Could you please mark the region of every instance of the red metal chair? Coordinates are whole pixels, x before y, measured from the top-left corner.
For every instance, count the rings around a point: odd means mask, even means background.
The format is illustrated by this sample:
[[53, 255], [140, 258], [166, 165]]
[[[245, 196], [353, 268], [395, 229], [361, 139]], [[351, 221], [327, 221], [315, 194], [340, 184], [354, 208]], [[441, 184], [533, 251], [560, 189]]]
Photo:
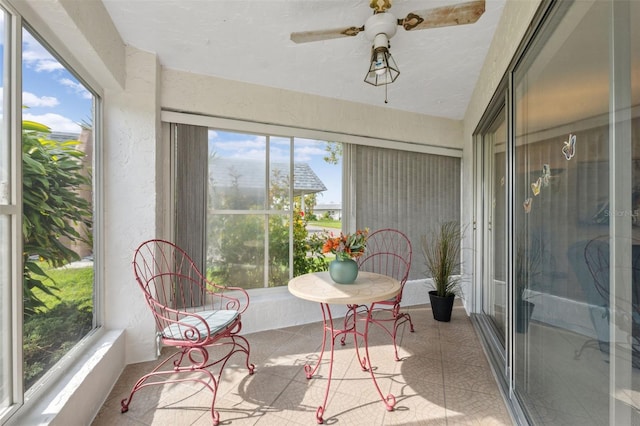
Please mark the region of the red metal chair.
[[[396, 362], [400, 360], [398, 353], [396, 341], [397, 331], [401, 324], [408, 322], [410, 327], [410, 332], [415, 330], [409, 314], [400, 311], [403, 289], [409, 274], [412, 255], [412, 247], [407, 235], [395, 229], [380, 229], [368, 235], [365, 253], [357, 261], [360, 270], [377, 273], [393, 277], [401, 282], [401, 291], [395, 298], [374, 303], [367, 309], [371, 309], [371, 322], [381, 327], [392, 338]], [[358, 310], [350, 310], [350, 312], [362, 312], [367, 307], [358, 307]], [[345, 318], [345, 324], [351, 319]], [[344, 336], [342, 341], [344, 345]]]
[[[238, 334], [241, 329], [241, 315], [249, 305], [248, 293], [242, 288], [221, 286], [208, 281], [200, 272], [190, 257], [181, 249], [172, 243], [161, 240], [151, 240], [141, 244], [135, 252], [133, 263], [134, 274], [156, 321], [158, 343], [178, 349], [151, 372], [141, 377], [133, 387], [128, 398], [121, 400], [122, 412], [127, 412], [134, 395], [140, 389], [153, 385], [194, 381], [201, 383], [212, 392], [211, 413], [214, 425], [219, 424], [219, 414], [215, 407], [215, 400], [223, 369], [232, 355], [238, 352], [245, 354], [249, 374], [253, 374], [255, 366], [249, 363], [250, 345], [246, 339]], [[222, 348], [222, 356], [210, 359], [209, 347]], [[215, 366], [216, 374], [208, 369]], [[199, 377], [195, 373], [200, 373], [205, 377]], [[187, 373], [182, 378], [180, 373]]]

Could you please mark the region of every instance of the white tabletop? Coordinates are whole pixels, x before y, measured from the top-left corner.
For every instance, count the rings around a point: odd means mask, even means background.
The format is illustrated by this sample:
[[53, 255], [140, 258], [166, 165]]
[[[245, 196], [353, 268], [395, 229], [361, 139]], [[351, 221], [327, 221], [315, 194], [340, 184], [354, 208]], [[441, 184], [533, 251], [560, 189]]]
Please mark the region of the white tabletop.
[[321, 272], [311, 273], [295, 277], [288, 282], [288, 291], [298, 298], [321, 303], [336, 304], [367, 304], [392, 298], [398, 294], [401, 288], [398, 280], [384, 275], [368, 272], [360, 271], [355, 282], [351, 284], [337, 284], [330, 277], [328, 272]]

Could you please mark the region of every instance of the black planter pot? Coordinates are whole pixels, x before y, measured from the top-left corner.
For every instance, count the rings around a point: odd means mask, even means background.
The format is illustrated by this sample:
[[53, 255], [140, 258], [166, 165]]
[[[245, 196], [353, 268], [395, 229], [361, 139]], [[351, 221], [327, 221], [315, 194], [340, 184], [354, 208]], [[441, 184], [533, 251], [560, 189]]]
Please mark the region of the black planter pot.
[[518, 302], [519, 306], [516, 307], [517, 311], [516, 320], [516, 333], [526, 333], [528, 329], [529, 322], [532, 315], [535, 304], [531, 302], [524, 300], [519, 300]]
[[433, 316], [435, 320], [443, 322], [450, 322], [455, 295], [440, 297], [442, 296], [438, 296], [436, 290], [431, 290], [433, 291], [429, 291], [429, 296], [432, 309]]

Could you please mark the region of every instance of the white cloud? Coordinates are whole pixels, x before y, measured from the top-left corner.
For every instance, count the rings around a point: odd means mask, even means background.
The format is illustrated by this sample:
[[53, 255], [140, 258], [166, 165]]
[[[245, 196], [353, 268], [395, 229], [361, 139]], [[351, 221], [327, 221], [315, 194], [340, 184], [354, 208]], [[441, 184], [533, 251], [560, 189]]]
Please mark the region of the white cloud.
[[231, 152], [237, 157], [249, 151], [262, 151], [263, 159], [266, 146], [265, 139], [264, 137], [255, 137], [254, 139], [250, 139], [227, 141], [212, 141], [212, 147], [217, 152]]
[[36, 64], [35, 70], [39, 72], [42, 71], [48, 72], [65, 69], [64, 68], [59, 62], [55, 60], [39, 59]]
[[27, 92], [23, 92], [22, 97], [22, 101], [24, 106], [29, 107], [53, 107], [59, 105], [58, 99], [54, 97], [46, 96], [39, 97], [33, 93]]
[[264, 149], [260, 150], [261, 149], [251, 149], [253, 150], [248, 150], [241, 152], [236, 153], [230, 157], [233, 158], [239, 158], [244, 159], [259, 160], [264, 161], [265, 156], [265, 152]]
[[23, 60], [26, 64], [28, 66], [38, 71], [46, 71], [48, 72], [63, 69], [63, 66], [38, 42], [27, 32], [23, 32], [24, 36], [23, 41]]
[[[239, 140], [213, 140], [212, 136], [210, 131], [209, 136], [210, 147], [218, 154], [223, 157], [255, 159], [264, 159], [266, 143], [264, 137], [258, 136], [251, 138]], [[325, 148], [326, 141], [321, 141], [309, 139], [295, 138], [294, 147], [295, 162], [309, 162], [327, 155]], [[289, 161], [289, 150], [290, 142], [289, 138], [284, 138], [272, 137], [270, 141], [270, 157], [272, 161], [283, 162]]]
[[87, 99], [92, 99], [92, 94], [82, 84], [67, 78], [63, 78], [58, 81], [62, 84], [61, 85], [71, 88], [75, 93], [79, 94], [82, 98]]
[[294, 153], [295, 157], [295, 161], [311, 161], [314, 157], [318, 157], [322, 158], [327, 154], [324, 148], [324, 143], [320, 143], [316, 141], [314, 144], [305, 144], [299, 145], [297, 138], [296, 140], [295, 149]]
[[49, 127], [54, 132], [58, 132], [81, 133], [81, 126], [69, 118], [54, 113], [50, 113], [38, 115], [29, 114], [27, 109], [23, 115], [23, 120], [35, 121], [35, 122], [43, 124]]
[[280, 149], [274, 146], [271, 147], [270, 156], [270, 160], [273, 162], [288, 163], [289, 161], [289, 157], [290, 151], [289, 153], [288, 147], [284, 149]]

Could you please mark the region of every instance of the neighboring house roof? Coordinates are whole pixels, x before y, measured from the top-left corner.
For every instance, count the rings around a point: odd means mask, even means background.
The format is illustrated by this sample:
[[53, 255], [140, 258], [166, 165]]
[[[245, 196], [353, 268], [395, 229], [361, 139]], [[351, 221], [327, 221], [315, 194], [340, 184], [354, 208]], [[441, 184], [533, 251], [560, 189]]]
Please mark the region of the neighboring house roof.
[[341, 203], [326, 203], [322, 204], [317, 204], [314, 208], [314, 210], [341, 210]]
[[[313, 193], [325, 191], [328, 189], [326, 187], [308, 164], [300, 162], [298, 163], [294, 163], [294, 192], [300, 190], [306, 193]], [[283, 170], [288, 170], [288, 164], [280, 164], [283, 168]]]
[[53, 132], [48, 135], [48, 139], [55, 141], [61, 142], [72, 141], [77, 141], [80, 135], [77, 133], [57, 132]]
[[[212, 184], [219, 188], [231, 187], [235, 184], [243, 188], [265, 189], [265, 166], [264, 161], [240, 159], [220, 158], [213, 158], [209, 177]], [[321, 192], [328, 189], [307, 163], [297, 162], [294, 165], [294, 195], [309, 194]], [[270, 175], [273, 180], [274, 177], [286, 179], [289, 174], [289, 164], [272, 162], [270, 165]]]

